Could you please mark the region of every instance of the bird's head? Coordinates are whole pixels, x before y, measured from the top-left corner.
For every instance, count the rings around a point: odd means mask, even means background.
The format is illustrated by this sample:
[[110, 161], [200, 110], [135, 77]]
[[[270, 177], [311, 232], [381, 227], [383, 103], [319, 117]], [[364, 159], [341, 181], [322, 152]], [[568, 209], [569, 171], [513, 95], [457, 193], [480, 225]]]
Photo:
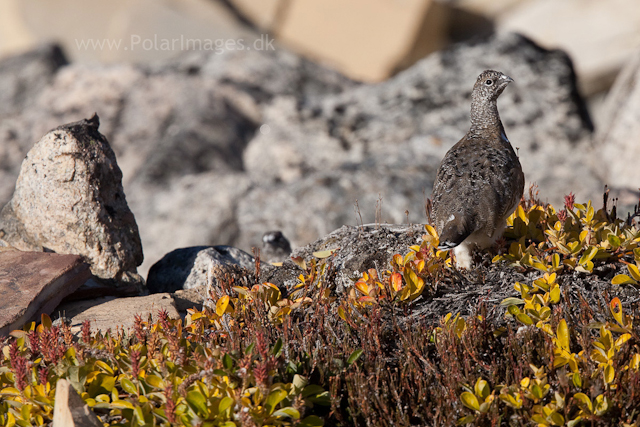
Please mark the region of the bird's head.
[[496, 101], [498, 97], [504, 90], [509, 83], [513, 81], [513, 79], [499, 71], [490, 70], [486, 70], [479, 75], [472, 91], [472, 97], [473, 101], [481, 103], [489, 101]]

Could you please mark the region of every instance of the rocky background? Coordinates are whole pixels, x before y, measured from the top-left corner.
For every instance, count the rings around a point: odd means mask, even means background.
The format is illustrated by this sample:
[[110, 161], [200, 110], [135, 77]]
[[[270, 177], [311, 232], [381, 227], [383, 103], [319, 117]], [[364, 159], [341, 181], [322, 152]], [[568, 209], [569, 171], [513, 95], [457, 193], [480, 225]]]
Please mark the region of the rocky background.
[[[637, 201], [640, 171], [637, 165], [640, 128], [640, 8], [634, 0], [616, 0], [614, 6], [600, 2], [536, 0], [472, 0], [389, 2], [384, 0], [343, 2], [211, 0], [104, 2], [9, 0], [0, 3], [0, 205], [10, 202], [25, 154], [51, 129], [99, 114], [101, 133], [107, 138], [121, 171], [124, 195], [139, 229], [145, 259], [138, 271], [145, 278], [150, 267], [169, 251], [185, 246], [232, 245], [247, 251], [261, 244], [262, 233], [279, 228], [298, 248], [342, 226], [376, 222], [425, 223], [425, 206], [441, 156], [468, 130], [469, 98], [474, 79], [484, 68], [500, 69], [516, 80], [500, 98], [499, 109], [510, 139], [518, 150], [529, 184], [537, 183], [542, 199], [559, 205], [566, 193], [575, 192], [578, 200], [600, 200], [605, 183], [619, 199], [619, 211], [629, 210]], [[78, 48], [78, 40], [130, 40], [134, 36], [144, 39], [184, 37], [244, 41], [248, 47], [267, 37], [275, 38], [274, 49], [225, 49], [182, 52], [178, 49]]]

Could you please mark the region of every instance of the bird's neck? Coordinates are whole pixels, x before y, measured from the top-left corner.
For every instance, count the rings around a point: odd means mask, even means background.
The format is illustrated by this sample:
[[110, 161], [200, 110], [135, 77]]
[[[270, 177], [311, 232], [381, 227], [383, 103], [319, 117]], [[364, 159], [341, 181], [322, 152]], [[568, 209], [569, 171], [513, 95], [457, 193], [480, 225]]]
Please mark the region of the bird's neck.
[[498, 129], [504, 134], [504, 130], [498, 111], [496, 101], [484, 101], [473, 100], [471, 108], [471, 124], [470, 133], [481, 133], [487, 130], [494, 130]]

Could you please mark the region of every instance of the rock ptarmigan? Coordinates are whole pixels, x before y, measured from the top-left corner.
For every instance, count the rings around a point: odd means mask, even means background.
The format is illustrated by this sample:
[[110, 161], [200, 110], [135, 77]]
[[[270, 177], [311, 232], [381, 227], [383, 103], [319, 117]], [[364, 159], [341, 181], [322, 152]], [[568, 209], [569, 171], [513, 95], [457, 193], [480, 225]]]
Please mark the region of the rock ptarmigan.
[[512, 79], [499, 71], [485, 70], [478, 78], [472, 91], [471, 126], [467, 134], [447, 152], [438, 169], [432, 196], [435, 225], [440, 241], [438, 249], [443, 250], [454, 249], [457, 268], [470, 268], [473, 247], [489, 248], [503, 233], [507, 218], [516, 208], [523, 194], [524, 186], [524, 175], [518, 158], [506, 135], [498, 113], [497, 99]]

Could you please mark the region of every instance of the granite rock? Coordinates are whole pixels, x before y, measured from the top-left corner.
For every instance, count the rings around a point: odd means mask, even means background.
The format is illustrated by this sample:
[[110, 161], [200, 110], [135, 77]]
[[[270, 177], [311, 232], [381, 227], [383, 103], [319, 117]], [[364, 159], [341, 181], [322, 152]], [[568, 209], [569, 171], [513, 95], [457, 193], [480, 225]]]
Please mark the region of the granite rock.
[[90, 119], [58, 127], [45, 135], [29, 152], [23, 163], [13, 197], [0, 214], [1, 244], [27, 251], [51, 251], [59, 253], [82, 255], [91, 265], [91, 272], [100, 279], [129, 282], [142, 280], [135, 271], [143, 259], [142, 248], [135, 219], [127, 204], [121, 181], [122, 175], [113, 152], [104, 136], [98, 132], [99, 120], [95, 115]]

